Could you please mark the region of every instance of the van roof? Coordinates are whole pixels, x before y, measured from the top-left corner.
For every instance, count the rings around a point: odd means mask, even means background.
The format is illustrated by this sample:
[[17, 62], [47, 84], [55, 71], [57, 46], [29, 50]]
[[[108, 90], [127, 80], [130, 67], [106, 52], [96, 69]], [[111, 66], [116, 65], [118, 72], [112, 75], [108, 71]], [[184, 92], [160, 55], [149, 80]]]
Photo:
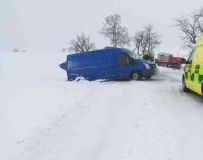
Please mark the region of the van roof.
[[126, 52], [131, 50], [124, 48], [103, 48], [105, 49], [100, 49], [86, 52], [76, 53], [69, 54], [68, 56], [71, 56], [83, 54], [86, 53], [84, 54], [91, 53], [102, 51], [111, 51], [112, 50], [117, 51], [121, 51]]

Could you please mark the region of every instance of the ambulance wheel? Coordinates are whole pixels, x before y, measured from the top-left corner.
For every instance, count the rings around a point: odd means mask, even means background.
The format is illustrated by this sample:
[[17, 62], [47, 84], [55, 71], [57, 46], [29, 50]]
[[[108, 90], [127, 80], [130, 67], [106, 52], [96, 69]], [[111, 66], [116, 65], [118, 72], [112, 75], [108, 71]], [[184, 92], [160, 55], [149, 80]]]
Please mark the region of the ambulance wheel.
[[185, 79], [183, 75], [182, 82], [182, 87], [184, 92], [188, 92], [189, 90], [186, 85]]
[[133, 72], [132, 73], [131, 78], [134, 80], [141, 80], [142, 78], [142, 76], [140, 72], [136, 71], [135, 71]]

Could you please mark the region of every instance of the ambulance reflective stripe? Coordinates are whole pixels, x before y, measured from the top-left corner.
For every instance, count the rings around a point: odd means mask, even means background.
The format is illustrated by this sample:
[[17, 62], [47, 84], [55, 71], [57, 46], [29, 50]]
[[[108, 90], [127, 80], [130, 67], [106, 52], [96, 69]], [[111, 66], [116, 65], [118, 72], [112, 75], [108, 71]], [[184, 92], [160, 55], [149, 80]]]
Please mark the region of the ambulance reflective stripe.
[[199, 74], [200, 70], [200, 65], [196, 65], [195, 68], [195, 73], [198, 74]]
[[[185, 67], [184, 73], [185, 71], [185, 76], [186, 80], [190, 80], [196, 83], [198, 83], [202, 84], [203, 82], [203, 73], [202, 75], [203, 71], [203, 65], [195, 65], [195, 69], [191, 69], [191, 65], [186, 64], [188, 65]], [[191, 72], [194, 71], [194, 73]]]
[[203, 84], [203, 75], [200, 75], [199, 78], [199, 83]]
[[191, 65], [187, 64], [184, 71], [186, 80], [191, 80]]
[[199, 74], [199, 83], [202, 84], [203, 84], [203, 65], [200, 65]]

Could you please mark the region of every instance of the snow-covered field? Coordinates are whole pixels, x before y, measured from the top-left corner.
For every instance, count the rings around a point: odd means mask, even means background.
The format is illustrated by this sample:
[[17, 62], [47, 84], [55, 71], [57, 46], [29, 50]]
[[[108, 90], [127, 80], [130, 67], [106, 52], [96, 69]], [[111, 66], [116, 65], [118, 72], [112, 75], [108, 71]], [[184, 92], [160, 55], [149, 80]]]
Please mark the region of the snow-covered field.
[[160, 68], [160, 74], [151, 80], [147, 81], [97, 82], [89, 82], [85, 81], [77, 82], [67, 82], [65, 72], [57, 66], [66, 59], [64, 54], [12, 53], [0, 53], [0, 159], [3, 160], [203, 160], [203, 103], [200, 97], [194, 94], [187, 94], [182, 92], [181, 87], [181, 79], [182, 75], [181, 71]]

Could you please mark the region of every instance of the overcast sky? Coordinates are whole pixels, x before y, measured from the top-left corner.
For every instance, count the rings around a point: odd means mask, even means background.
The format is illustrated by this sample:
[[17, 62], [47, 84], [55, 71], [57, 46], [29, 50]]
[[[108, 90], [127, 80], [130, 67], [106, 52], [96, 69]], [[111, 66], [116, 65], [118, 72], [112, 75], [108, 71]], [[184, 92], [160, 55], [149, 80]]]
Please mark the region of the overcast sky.
[[101, 1], [95, 0], [0, 0], [0, 51], [11, 51], [13, 48], [26, 49], [30, 51], [48, 51], [60, 52], [63, 48], [68, 47], [69, 41], [74, 38], [76, 33], [84, 32], [87, 33], [96, 44], [97, 48], [102, 48], [108, 45], [108, 40], [105, 39], [97, 32], [101, 29], [104, 18], [111, 14], [117, 13], [121, 15], [123, 25], [127, 27], [131, 36], [134, 34], [137, 29], [141, 29], [144, 24], [153, 23], [156, 31], [162, 35], [162, 44], [157, 51], [158, 52], [162, 51], [176, 53], [182, 53], [181, 44], [176, 28], [174, 26], [174, 19], [183, 15], [188, 14], [203, 6], [203, 0], [99, 0]]

